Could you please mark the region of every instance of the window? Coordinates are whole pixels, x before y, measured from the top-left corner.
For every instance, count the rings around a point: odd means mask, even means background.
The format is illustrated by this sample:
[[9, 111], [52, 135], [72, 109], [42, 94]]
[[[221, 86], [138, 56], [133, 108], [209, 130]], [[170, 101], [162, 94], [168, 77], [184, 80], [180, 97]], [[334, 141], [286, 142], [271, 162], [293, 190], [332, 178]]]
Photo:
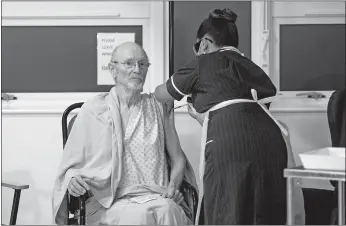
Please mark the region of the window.
[[280, 24], [280, 38], [279, 73], [280, 74], [279, 85], [281, 91], [321, 91], [338, 90], [345, 86], [345, 24], [325, 24], [319, 23], [313, 24]]
[[[166, 70], [163, 61], [166, 57], [164, 48], [165, 38], [164, 30], [165, 26], [164, 21], [164, 12], [165, 6], [163, 2], [118, 2], [105, 1], [101, 2], [95, 1], [55, 1], [47, 2], [33, 1], [23, 2], [10, 1], [2, 3], [2, 20], [3, 32], [12, 35], [19, 33], [25, 33], [39, 38], [42, 36], [37, 36], [39, 31], [44, 36], [51, 37], [52, 32], [58, 33], [60, 31], [71, 32], [71, 34], [53, 38], [52, 43], [53, 48], [55, 39], [55, 46], [61, 45], [61, 42], [69, 42], [68, 37], [72, 37], [71, 41], [76, 41], [78, 36], [77, 31], [82, 35], [94, 36], [95, 32], [107, 32], [134, 32], [139, 40], [147, 52], [152, 65], [149, 69], [146, 83], [144, 88], [144, 92], [149, 92], [154, 90], [157, 85], [162, 83], [165, 79]], [[12, 90], [19, 95], [27, 93], [39, 92], [41, 93], [55, 93], [59, 95], [64, 92], [83, 92], [98, 92], [106, 90], [97, 86], [96, 74], [96, 70], [92, 70], [95, 71], [94, 80], [95, 84], [90, 79], [90, 84], [75, 90], [72, 86], [64, 90], [67, 86], [62, 86], [63, 82], [54, 83], [61, 88], [51, 89], [38, 89], [20, 86], [16, 88], [16, 84], [12, 83], [8, 90]], [[86, 42], [79, 42], [87, 48], [96, 48], [96, 44], [93, 39], [80, 37]], [[33, 86], [38, 83], [42, 87], [51, 87], [43, 83], [51, 80], [43, 80], [40, 84], [39, 76], [35, 75], [32, 84]], [[26, 81], [18, 79], [19, 73], [15, 72], [17, 81]], [[4, 78], [12, 76], [8, 73], [2, 75]], [[96, 55], [88, 58], [90, 60], [96, 60]], [[73, 72], [80, 71], [77, 66]], [[3, 89], [7, 90], [6, 84], [3, 84]], [[11, 41], [8, 37], [2, 41]], [[81, 63], [76, 59], [75, 64]], [[30, 83], [22, 82], [26, 85], [30, 85]], [[20, 40], [22, 44], [26, 41]], [[88, 52], [95, 55], [93, 51]], [[10, 67], [6, 68], [11, 72]], [[95, 46], [90, 46], [92, 42]], [[35, 53], [31, 55], [35, 58]], [[28, 40], [29, 43], [34, 40]], [[74, 78], [75, 82], [79, 80]], [[10, 50], [5, 53], [10, 53]]]
[[271, 78], [278, 89], [282, 92], [286, 92], [299, 93], [308, 91], [329, 92], [344, 86], [345, 80], [345, 3], [341, 2], [332, 2], [328, 3], [314, 2], [273, 2], [271, 5], [271, 16], [269, 16], [271, 23], [271, 28], [269, 72]]

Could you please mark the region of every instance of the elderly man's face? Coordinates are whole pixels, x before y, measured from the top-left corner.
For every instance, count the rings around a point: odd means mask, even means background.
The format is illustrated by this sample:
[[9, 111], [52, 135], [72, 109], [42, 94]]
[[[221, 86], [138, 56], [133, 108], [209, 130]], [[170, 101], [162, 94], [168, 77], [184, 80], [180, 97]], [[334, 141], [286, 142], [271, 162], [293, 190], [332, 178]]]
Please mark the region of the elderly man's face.
[[131, 90], [135, 90], [142, 91], [148, 70], [149, 64], [147, 56], [142, 48], [138, 46], [133, 46], [129, 45], [131, 46], [127, 46], [119, 48], [116, 54], [112, 58], [112, 62], [114, 65], [113, 72], [116, 78], [116, 83], [124, 86]]

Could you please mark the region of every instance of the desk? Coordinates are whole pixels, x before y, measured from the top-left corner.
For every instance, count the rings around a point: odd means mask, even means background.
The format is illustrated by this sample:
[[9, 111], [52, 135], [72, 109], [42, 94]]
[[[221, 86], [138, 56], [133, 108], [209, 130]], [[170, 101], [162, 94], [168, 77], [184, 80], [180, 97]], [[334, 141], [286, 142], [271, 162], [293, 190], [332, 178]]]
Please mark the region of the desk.
[[284, 177], [287, 178], [287, 225], [293, 225], [292, 202], [293, 191], [294, 179], [299, 178], [313, 179], [324, 180], [331, 180], [338, 181], [338, 225], [345, 225], [345, 171], [338, 171], [318, 170], [306, 169], [301, 166], [297, 166], [299, 167], [288, 168], [284, 170]]

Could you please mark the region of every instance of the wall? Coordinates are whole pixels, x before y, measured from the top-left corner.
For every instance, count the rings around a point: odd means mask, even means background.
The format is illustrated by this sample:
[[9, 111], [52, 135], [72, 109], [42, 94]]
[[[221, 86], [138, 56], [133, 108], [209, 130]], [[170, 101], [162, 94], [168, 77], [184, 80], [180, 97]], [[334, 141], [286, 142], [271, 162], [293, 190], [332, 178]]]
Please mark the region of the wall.
[[[54, 180], [62, 151], [61, 126], [61, 120], [60, 115], [47, 115], [43, 116], [40, 114], [21, 114], [17, 115], [3, 115], [2, 120], [2, 181], [16, 181], [22, 183], [29, 184], [30, 188], [22, 192], [18, 215], [17, 224], [52, 224], [52, 218], [51, 197]], [[10, 215], [13, 196], [13, 189], [2, 188], [2, 224], [8, 224]]]
[[214, 9], [218, 8], [219, 9], [230, 8], [236, 13], [238, 17], [236, 22], [239, 36], [241, 37], [238, 48], [246, 57], [251, 58], [251, 1], [206, 1], [198, 2], [198, 8], [196, 8], [196, 1], [174, 1], [173, 26], [174, 31], [173, 33], [174, 37], [173, 48], [173, 64], [174, 70], [176, 70], [195, 57], [192, 46], [196, 41], [196, 36], [197, 30], [202, 21], [208, 17], [208, 13]]

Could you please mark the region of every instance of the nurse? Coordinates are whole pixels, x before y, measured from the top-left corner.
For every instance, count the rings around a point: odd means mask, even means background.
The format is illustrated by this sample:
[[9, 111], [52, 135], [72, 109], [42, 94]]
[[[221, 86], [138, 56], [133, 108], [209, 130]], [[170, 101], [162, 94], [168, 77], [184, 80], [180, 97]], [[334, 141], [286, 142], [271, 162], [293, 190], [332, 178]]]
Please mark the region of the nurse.
[[185, 95], [191, 95], [192, 107], [190, 111], [195, 109], [199, 114], [195, 117], [203, 127], [200, 172], [201, 182], [199, 209], [203, 197], [203, 209], [204, 223], [209, 225], [252, 224], [286, 224], [286, 185], [282, 170], [287, 167], [287, 149], [283, 134], [287, 134], [287, 130], [271, 116], [267, 108], [276, 93], [276, 89], [267, 75], [263, 70], [250, 60], [242, 55], [238, 49], [239, 38], [236, 23], [237, 15], [229, 9], [215, 9], [201, 24], [197, 32], [197, 41], [194, 47], [196, 58], [175, 72], [166, 83], [157, 87], [155, 91], [156, 97], [161, 101], [181, 100]]

